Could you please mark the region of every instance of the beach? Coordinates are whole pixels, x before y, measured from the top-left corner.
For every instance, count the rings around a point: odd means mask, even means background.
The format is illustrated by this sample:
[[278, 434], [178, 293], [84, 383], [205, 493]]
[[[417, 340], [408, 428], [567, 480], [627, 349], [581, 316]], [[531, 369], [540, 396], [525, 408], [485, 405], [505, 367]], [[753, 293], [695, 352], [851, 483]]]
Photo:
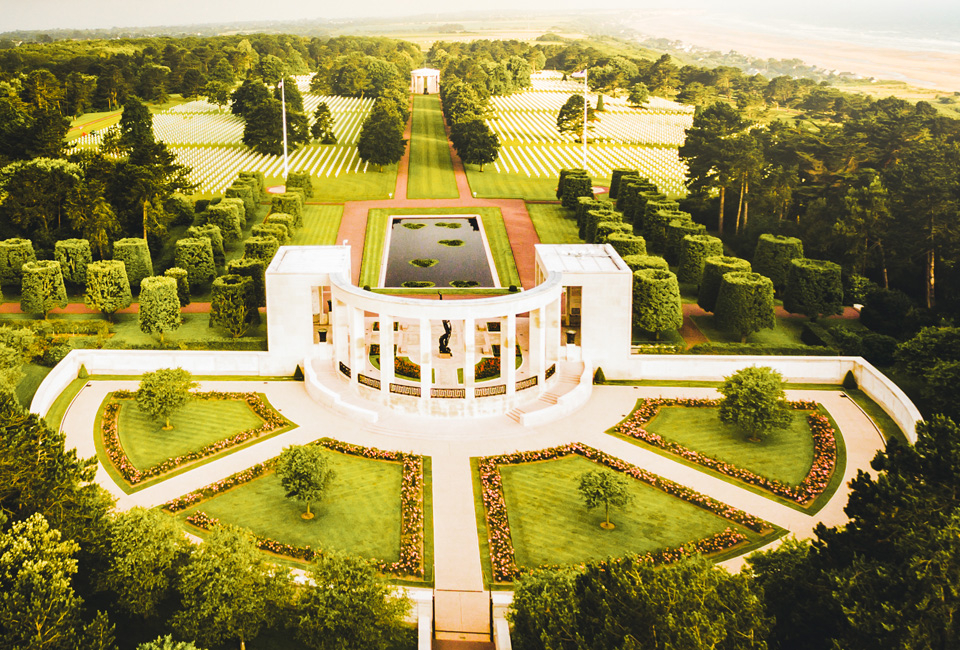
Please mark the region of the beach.
[[[898, 80], [914, 85], [952, 92], [960, 90], [960, 51], [934, 51], [936, 43], [926, 43], [927, 49], [871, 45], [863, 39], [838, 40], [835, 35], [843, 30], [822, 29], [819, 35], [812, 29], [797, 29], [792, 32], [783, 26], [727, 19], [716, 14], [699, 10], [637, 12], [630, 25], [642, 33], [653, 37], [680, 40], [687, 44], [724, 52], [734, 50], [742, 54], [759, 58], [800, 59], [808, 64], [839, 72], [848, 72], [881, 80]], [[904, 42], [914, 43], [905, 37]]]

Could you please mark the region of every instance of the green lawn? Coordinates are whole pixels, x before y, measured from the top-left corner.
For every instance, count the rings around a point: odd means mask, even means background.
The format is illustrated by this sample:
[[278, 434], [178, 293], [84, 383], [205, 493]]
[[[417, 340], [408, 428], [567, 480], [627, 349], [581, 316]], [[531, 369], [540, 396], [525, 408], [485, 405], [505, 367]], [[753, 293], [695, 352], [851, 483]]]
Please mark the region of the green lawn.
[[[413, 208], [371, 209], [368, 213], [359, 286], [378, 287], [380, 277], [387, 226], [391, 215], [461, 215], [480, 214], [486, 236], [502, 287], [521, 284], [504, 222], [499, 208], [480, 207], [476, 208], [450, 208]], [[436, 288], [424, 289], [425, 293], [436, 294]]]
[[319, 205], [309, 204], [304, 207], [303, 217], [304, 225], [292, 238], [290, 244], [299, 246], [308, 245], [322, 246], [327, 245], [335, 245], [344, 207], [337, 205]]
[[799, 485], [808, 474], [812, 466], [814, 449], [810, 428], [806, 421], [807, 411], [791, 411], [792, 419], [790, 426], [775, 433], [762, 442], [748, 442], [733, 426], [720, 423], [718, 408], [696, 407], [663, 407], [656, 416], [645, 425], [645, 429], [694, 450], [765, 477], [778, 480], [793, 487]]
[[[226, 342], [234, 339], [222, 328], [213, 328], [209, 326], [209, 313], [189, 313], [183, 315], [183, 322], [179, 330], [165, 334], [165, 341], [175, 344], [184, 341], [219, 341]], [[114, 335], [111, 340], [111, 347], [127, 347], [140, 346], [148, 348], [160, 346], [157, 338], [140, 331], [138, 314], [120, 314], [115, 316], [115, 322], [113, 326]], [[266, 322], [264, 317], [260, 325], [250, 327], [244, 337], [264, 337], [263, 348], [266, 349]]]
[[483, 172], [479, 171], [478, 167], [473, 165], [465, 165], [465, 171], [472, 191], [478, 198], [517, 198], [536, 201], [556, 201], [557, 178], [531, 178], [524, 174], [501, 172], [495, 172], [492, 165], [486, 165]]
[[27, 363], [22, 366], [23, 377], [17, 385], [15, 393], [21, 405], [28, 408], [40, 384], [53, 368], [31, 363]]
[[753, 540], [758, 536], [698, 507], [637, 481], [631, 481], [632, 503], [621, 509], [611, 508], [610, 520], [617, 526], [614, 531], [605, 531], [598, 526], [604, 519], [603, 508], [588, 510], [582, 503], [578, 489], [580, 474], [599, 467], [591, 461], [575, 455], [544, 462], [500, 466], [504, 493], [517, 566], [528, 568], [548, 564], [572, 564], [632, 554], [640, 554], [668, 547], [674, 547], [721, 532], [728, 527], [736, 528]]
[[579, 236], [574, 212], [557, 204], [527, 204], [527, 209], [542, 244], [583, 244]]
[[367, 558], [393, 562], [399, 560], [401, 515], [400, 498], [402, 467], [400, 463], [374, 460], [342, 454], [327, 450], [330, 465], [336, 474], [322, 499], [311, 506], [316, 518], [309, 520], [302, 519], [303, 506], [299, 503], [286, 497], [278, 477], [272, 472], [200, 503], [178, 515], [183, 518], [198, 509], [224, 522], [248, 528], [258, 535], [288, 544], [338, 550]]
[[[789, 319], [778, 318], [774, 329], [763, 329], [748, 336], [746, 342], [760, 344], [781, 346], [786, 345], [802, 345], [801, 334], [805, 319]], [[717, 328], [714, 323], [714, 315], [706, 316], [691, 316], [694, 322], [700, 330], [711, 342], [723, 342], [740, 343], [739, 337], [733, 334]]]
[[412, 136], [410, 146], [409, 171], [407, 183], [407, 197], [413, 199], [425, 198], [436, 199], [455, 199], [459, 197], [439, 100], [438, 95], [416, 95], [413, 102], [412, 125]]
[[264, 421], [242, 400], [193, 400], [171, 417], [172, 430], [166, 431], [161, 430], [163, 422], [157, 422], [141, 411], [134, 400], [122, 400], [119, 419], [119, 438], [124, 451], [131, 462], [138, 470], [145, 470], [170, 458], [199, 450], [213, 443], [261, 425]]
[[[370, 165], [367, 172], [347, 173], [334, 177], [313, 178], [314, 196], [311, 200], [333, 203], [341, 203], [347, 201], [372, 200], [392, 198], [396, 188], [398, 164], [384, 166], [383, 172], [378, 172], [376, 166]], [[267, 184], [274, 185], [283, 183], [283, 178], [276, 178]]]

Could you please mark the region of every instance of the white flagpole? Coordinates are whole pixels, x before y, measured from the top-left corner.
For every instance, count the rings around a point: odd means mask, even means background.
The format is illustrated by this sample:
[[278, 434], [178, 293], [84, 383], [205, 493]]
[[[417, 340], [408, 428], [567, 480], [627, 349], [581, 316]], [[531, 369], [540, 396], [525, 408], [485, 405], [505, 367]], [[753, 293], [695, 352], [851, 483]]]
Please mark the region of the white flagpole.
[[279, 85], [281, 92], [282, 116], [283, 141], [284, 179], [285, 184], [288, 176], [288, 145], [286, 121], [285, 98], [285, 90], [283, 80], [281, 78]]
[[588, 69], [585, 65], [584, 72], [584, 109], [583, 132], [583, 155], [582, 166], [585, 171], [587, 170], [587, 127], [588, 105], [588, 99], [587, 95], [588, 87]]

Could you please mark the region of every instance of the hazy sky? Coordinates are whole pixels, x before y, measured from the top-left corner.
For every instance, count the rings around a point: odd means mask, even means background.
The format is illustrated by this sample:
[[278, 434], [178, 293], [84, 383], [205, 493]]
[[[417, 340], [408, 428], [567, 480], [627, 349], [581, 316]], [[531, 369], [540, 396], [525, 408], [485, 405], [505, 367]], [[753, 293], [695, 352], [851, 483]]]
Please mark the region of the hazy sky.
[[474, 11], [525, 10], [554, 12], [588, 7], [592, 9], [613, 8], [701, 8], [748, 17], [779, 17], [828, 24], [834, 21], [848, 24], [859, 16], [868, 17], [873, 26], [887, 24], [893, 28], [906, 23], [927, 24], [933, 21], [960, 25], [960, 4], [954, 0], [730, 0], [597, 0], [585, 3], [581, 0], [486, 0], [482, 2], [459, 0], [358, 0], [347, 2], [284, 0], [0, 0], [0, 32], [17, 29], [84, 28], [171, 25], [275, 19], [279, 20], [409, 15], [419, 13]]

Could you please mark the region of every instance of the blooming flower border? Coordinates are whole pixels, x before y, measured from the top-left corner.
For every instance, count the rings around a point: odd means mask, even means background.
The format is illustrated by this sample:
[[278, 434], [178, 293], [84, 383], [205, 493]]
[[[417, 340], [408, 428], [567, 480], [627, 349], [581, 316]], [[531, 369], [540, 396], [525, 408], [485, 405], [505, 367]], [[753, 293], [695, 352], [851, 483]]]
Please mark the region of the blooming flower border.
[[262, 394], [251, 392], [202, 391], [193, 393], [194, 399], [210, 401], [244, 401], [263, 422], [260, 426], [245, 430], [226, 438], [212, 443], [196, 451], [170, 458], [144, 470], [137, 469], [130, 460], [122, 446], [119, 437], [119, 415], [123, 402], [135, 399], [136, 391], [118, 390], [107, 395], [107, 402], [104, 407], [100, 425], [102, 442], [107, 456], [114, 467], [129, 485], [133, 486], [175, 470], [183, 466], [220, 453], [292, 424], [269, 404]]
[[[804, 507], [809, 507], [828, 487], [836, 469], [837, 457], [836, 432], [828, 418], [818, 412], [810, 413], [807, 418], [814, 444], [814, 458], [811, 469], [799, 486], [794, 487], [777, 480], [768, 478], [696, 451], [642, 428], [665, 406], [698, 407], [719, 407], [720, 399], [695, 399], [651, 398], [638, 400], [637, 406], [629, 416], [614, 429], [617, 433], [642, 442], [673, 455], [788, 500]], [[794, 410], [819, 410], [820, 404], [812, 401], [792, 401], [787, 404]]]
[[[355, 445], [331, 439], [321, 439], [314, 443], [336, 452], [374, 460], [402, 463], [401, 496], [401, 535], [399, 560], [393, 563], [379, 562], [378, 566], [382, 572], [406, 578], [424, 579], [424, 461], [422, 456]], [[169, 513], [176, 513], [231, 489], [260, 477], [274, 468], [275, 458], [254, 466], [192, 492], [170, 500], [161, 507]], [[305, 546], [290, 545], [266, 537], [256, 536], [257, 546], [261, 549], [286, 558], [301, 561], [311, 561], [323, 550]], [[199, 510], [185, 518], [187, 522], [201, 529], [209, 530], [220, 522]]]
[[[478, 469], [488, 534], [488, 542], [494, 582], [511, 582], [528, 569], [521, 569], [516, 563], [499, 466], [552, 460], [575, 454], [615, 470], [756, 532], [761, 534], [775, 529], [771, 524], [757, 517], [582, 443], [572, 443], [565, 445], [539, 450], [478, 458]], [[692, 552], [714, 553], [728, 549], [747, 540], [744, 535], [729, 528], [722, 533], [696, 541], [684, 548], [666, 549], [640, 556], [641, 561], [662, 562], [674, 561]]]

